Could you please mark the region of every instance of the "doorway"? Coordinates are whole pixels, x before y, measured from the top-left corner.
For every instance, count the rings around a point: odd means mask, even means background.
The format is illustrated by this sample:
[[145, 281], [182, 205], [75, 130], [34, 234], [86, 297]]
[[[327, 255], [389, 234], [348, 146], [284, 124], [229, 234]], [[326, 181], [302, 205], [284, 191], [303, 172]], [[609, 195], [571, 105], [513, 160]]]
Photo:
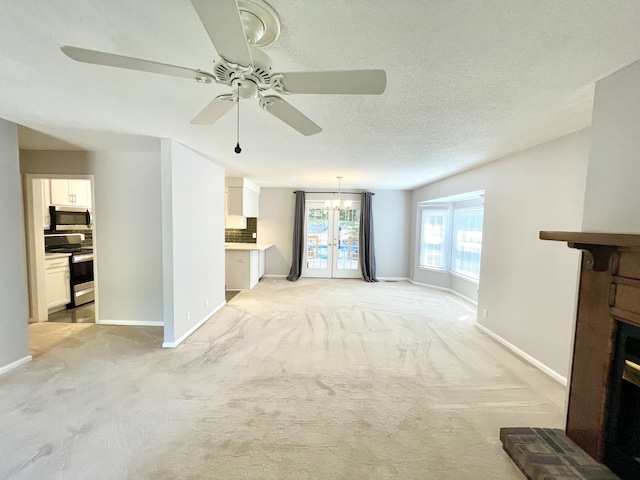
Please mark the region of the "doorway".
[[[94, 238], [92, 225], [76, 230], [74, 226], [53, 224], [50, 216], [61, 211], [69, 212], [76, 209], [93, 212], [95, 203], [92, 175], [26, 174], [24, 178], [27, 250], [29, 293], [29, 323], [49, 322], [80, 323], [99, 323], [96, 305], [93, 300], [97, 301], [97, 287], [94, 277]], [[54, 239], [57, 243], [47, 244], [48, 237], [68, 237], [64, 240]]]
[[361, 278], [359, 258], [360, 206], [360, 202], [351, 202], [350, 208], [337, 208], [323, 201], [308, 201], [306, 205], [305, 226], [305, 245], [306, 245], [302, 276], [317, 278]]

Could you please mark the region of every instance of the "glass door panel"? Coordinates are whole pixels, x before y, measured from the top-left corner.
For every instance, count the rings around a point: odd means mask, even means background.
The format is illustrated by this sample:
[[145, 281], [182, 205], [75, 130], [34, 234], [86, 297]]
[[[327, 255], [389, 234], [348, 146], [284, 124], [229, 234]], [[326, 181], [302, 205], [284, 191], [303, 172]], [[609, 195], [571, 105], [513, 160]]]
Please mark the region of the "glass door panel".
[[306, 211], [306, 243], [305, 260], [303, 264], [303, 276], [312, 277], [331, 277], [332, 251], [329, 247], [331, 237], [330, 226], [330, 215], [331, 211], [326, 211], [322, 202], [307, 202]]
[[359, 237], [360, 215], [359, 203], [348, 210], [339, 210], [334, 213], [335, 220], [337, 223], [337, 234], [336, 239], [337, 247], [337, 251], [334, 257], [333, 277], [342, 278], [361, 278], [359, 262]]

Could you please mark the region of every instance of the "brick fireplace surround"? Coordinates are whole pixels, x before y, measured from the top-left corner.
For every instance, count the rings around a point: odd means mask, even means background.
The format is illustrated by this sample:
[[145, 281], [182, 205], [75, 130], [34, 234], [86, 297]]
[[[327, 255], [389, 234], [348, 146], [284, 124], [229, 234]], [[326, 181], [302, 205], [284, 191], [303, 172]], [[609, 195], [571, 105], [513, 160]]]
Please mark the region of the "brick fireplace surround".
[[[569, 394], [566, 427], [566, 435], [591, 457], [599, 462], [606, 463], [623, 478], [639, 478], [622, 474], [612, 465], [609, 456], [610, 427], [607, 423], [610, 405], [620, 401], [611, 397], [615, 366], [617, 332], [622, 324], [640, 327], [640, 235], [541, 231], [539, 239], [567, 242], [568, 247], [583, 250], [580, 278], [572, 368], [569, 386]], [[635, 442], [640, 435], [634, 433]]]

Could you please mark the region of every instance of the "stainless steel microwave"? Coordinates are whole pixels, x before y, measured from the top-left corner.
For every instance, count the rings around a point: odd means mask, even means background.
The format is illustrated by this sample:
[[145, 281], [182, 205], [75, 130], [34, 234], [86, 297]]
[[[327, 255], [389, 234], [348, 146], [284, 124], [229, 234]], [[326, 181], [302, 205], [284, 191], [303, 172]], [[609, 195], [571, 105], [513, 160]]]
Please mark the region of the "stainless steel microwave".
[[50, 231], [57, 231], [90, 230], [92, 227], [92, 221], [91, 212], [88, 208], [49, 206], [50, 216]]

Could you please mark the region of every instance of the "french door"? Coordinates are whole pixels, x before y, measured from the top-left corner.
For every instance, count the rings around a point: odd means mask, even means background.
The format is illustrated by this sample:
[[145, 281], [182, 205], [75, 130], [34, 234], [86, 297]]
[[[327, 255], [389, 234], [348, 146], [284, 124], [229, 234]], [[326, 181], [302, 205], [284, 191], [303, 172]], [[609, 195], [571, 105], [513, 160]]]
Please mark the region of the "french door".
[[337, 210], [331, 207], [327, 208], [324, 201], [306, 201], [305, 229], [306, 233], [305, 250], [302, 276], [307, 277], [334, 278], [362, 278], [359, 263], [360, 202], [352, 202], [351, 208], [347, 210], [343, 209]]

